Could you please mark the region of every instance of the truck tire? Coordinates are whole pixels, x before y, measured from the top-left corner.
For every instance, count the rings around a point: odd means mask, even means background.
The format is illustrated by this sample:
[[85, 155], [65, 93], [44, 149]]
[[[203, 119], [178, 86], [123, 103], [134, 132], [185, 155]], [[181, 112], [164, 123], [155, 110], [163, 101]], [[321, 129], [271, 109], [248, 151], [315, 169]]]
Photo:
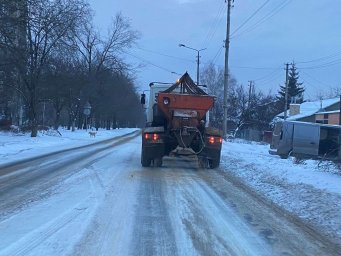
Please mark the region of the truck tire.
[[146, 154], [145, 156], [143, 148], [142, 146], [141, 159], [141, 163], [143, 167], [149, 167], [151, 164], [151, 159], [146, 157]]
[[163, 163], [162, 158], [155, 158], [154, 161], [154, 166], [157, 167], [161, 167]]
[[207, 168], [208, 164], [208, 159], [205, 157], [198, 157], [198, 164], [199, 168], [203, 169]]
[[208, 165], [210, 169], [214, 169], [218, 167], [219, 167], [220, 161], [220, 156], [219, 158], [209, 159], [208, 160]]

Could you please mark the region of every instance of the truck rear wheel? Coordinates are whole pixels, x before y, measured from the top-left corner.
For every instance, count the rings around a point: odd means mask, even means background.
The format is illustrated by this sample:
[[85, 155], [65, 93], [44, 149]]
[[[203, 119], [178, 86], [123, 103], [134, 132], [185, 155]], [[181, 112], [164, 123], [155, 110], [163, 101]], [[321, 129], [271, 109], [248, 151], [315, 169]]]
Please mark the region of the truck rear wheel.
[[208, 164], [209, 168], [213, 169], [219, 167], [220, 161], [220, 156], [219, 158], [209, 159], [208, 160]]
[[142, 146], [141, 159], [141, 163], [143, 167], [149, 167], [151, 164], [151, 159], [146, 157], [146, 154], [145, 156], [143, 148]]
[[154, 161], [154, 166], [157, 167], [161, 167], [163, 162], [162, 163], [162, 158], [155, 158]]

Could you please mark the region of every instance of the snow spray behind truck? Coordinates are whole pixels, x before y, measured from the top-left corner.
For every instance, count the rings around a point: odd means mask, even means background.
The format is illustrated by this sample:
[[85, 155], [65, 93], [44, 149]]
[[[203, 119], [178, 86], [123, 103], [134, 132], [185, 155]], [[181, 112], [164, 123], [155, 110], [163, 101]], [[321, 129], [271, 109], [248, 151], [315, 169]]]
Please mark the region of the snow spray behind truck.
[[[162, 160], [163, 156], [176, 155], [197, 155], [199, 162], [206, 167], [215, 168], [219, 166], [220, 160], [222, 141], [222, 136], [220, 131], [213, 127], [209, 127], [207, 113], [214, 103], [214, 97], [207, 94], [204, 90], [197, 86], [186, 72], [176, 83], [170, 86], [162, 83], [152, 83], [150, 86], [150, 94], [146, 128], [142, 131], [142, 141], [141, 162], [142, 166], [147, 167], [153, 163], [156, 166], [162, 166]], [[142, 94], [140, 103], [145, 104], [145, 95]]]

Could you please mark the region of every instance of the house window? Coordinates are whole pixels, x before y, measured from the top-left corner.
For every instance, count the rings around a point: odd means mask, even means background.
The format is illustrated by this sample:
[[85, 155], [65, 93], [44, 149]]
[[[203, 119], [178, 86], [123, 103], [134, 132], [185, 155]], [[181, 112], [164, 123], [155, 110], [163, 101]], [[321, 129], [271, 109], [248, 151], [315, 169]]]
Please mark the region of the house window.
[[327, 124], [329, 123], [328, 119], [329, 115], [328, 113], [324, 114], [320, 114], [316, 115], [315, 120], [316, 123]]

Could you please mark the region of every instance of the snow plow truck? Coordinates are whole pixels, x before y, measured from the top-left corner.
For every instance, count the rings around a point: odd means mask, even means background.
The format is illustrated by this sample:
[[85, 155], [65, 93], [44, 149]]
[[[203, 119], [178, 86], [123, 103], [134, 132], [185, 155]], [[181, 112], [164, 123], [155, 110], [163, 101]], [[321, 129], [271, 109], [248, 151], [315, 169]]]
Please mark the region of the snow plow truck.
[[[162, 160], [164, 156], [197, 155], [201, 167], [215, 168], [219, 167], [222, 143], [222, 134], [218, 129], [209, 126], [208, 110], [214, 106], [214, 96], [208, 95], [202, 87], [195, 84], [187, 72], [174, 84], [160, 83], [155, 82], [150, 84], [150, 95], [147, 113], [147, 119], [146, 128], [143, 129], [142, 138], [141, 163], [143, 167], [147, 167], [151, 165], [158, 167], [162, 166]], [[141, 96], [141, 104], [145, 105], [146, 101], [144, 92]]]

